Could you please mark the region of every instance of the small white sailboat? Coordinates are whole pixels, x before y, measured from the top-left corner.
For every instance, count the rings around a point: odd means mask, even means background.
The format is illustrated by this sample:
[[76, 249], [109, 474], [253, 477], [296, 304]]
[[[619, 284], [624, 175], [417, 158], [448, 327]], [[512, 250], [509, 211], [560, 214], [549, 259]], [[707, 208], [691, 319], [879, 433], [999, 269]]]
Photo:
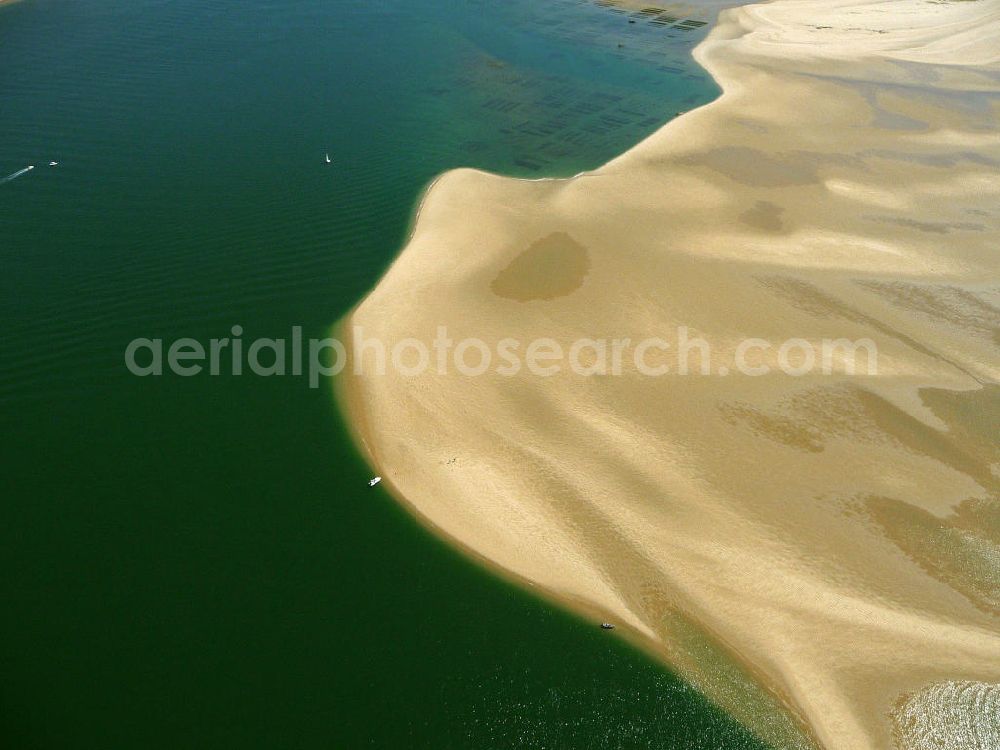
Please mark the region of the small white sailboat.
[[50, 167], [53, 167], [58, 165], [60, 163], [56, 161], [50, 161], [49, 164]]
[[376, 476], [369, 480], [369, 487], [373, 487], [383, 480], [381, 476]]
[[329, 155], [329, 153], [326, 153], [325, 156], [325, 162], [328, 164], [332, 163], [332, 161]]

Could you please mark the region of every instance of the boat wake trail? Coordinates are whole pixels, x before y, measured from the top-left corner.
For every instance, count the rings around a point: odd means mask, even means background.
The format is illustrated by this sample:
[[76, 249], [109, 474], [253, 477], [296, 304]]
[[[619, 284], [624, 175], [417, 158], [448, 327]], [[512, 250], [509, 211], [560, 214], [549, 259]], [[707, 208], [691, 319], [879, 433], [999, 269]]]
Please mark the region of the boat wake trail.
[[0, 179], [0, 184], [4, 184], [12, 181], [34, 169], [34, 165], [31, 165], [12, 174]]

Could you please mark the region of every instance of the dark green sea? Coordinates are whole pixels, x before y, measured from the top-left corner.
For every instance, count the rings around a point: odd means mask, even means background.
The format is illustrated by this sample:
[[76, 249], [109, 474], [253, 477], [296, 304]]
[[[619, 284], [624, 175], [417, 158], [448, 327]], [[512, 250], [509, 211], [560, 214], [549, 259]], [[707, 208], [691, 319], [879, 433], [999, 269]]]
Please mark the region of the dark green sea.
[[293, 325], [320, 337], [370, 289], [401, 246], [420, 191], [438, 172], [462, 164], [520, 176], [568, 175], [606, 162], [683, 110], [712, 99], [718, 90], [689, 54], [707, 28], [680, 29], [578, 0], [28, 0], [0, 7], [0, 177], [37, 167], [0, 185], [0, 407], [2, 414], [0, 532], [0, 747], [16, 749], [148, 748], [759, 748], [760, 744], [686, 684], [611, 635], [497, 579], [429, 535], [381, 491], [367, 488], [368, 470], [353, 448], [327, 386], [311, 391], [302, 377], [133, 377], [123, 365], [124, 348], [135, 337], [222, 337], [239, 324], [247, 337], [286, 336]]

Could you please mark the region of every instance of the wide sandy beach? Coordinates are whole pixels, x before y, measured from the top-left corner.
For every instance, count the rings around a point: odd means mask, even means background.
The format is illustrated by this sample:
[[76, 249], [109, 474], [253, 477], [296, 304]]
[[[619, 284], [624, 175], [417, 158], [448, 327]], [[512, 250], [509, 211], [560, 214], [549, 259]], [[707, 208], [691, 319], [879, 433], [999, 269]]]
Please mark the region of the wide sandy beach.
[[[777, 746], [835, 749], [1000, 747], [1000, 695], [1000, 255], [1000, 2], [777, 0], [727, 11], [695, 55], [725, 90], [720, 100], [677, 119], [609, 165], [567, 180], [521, 181], [465, 169], [446, 173], [425, 194], [409, 243], [376, 288], [342, 325], [391, 345], [406, 338], [432, 343], [443, 325], [453, 341], [551, 338], [567, 350], [578, 339], [664, 338], [673, 349], [648, 351], [649, 360], [672, 364], [666, 375], [649, 376], [626, 356], [621, 374], [498, 374], [375, 372], [373, 357], [339, 381], [340, 396], [367, 456], [390, 490], [430, 526], [476, 556], [590, 617], [610, 620]], [[877, 372], [838, 353], [827, 372], [780, 372], [775, 350], [787, 339], [871, 341], [877, 348]], [[679, 374], [675, 359], [679, 326], [711, 348], [710, 372]], [[734, 353], [748, 337], [775, 343], [754, 350], [767, 375], [738, 373]]]

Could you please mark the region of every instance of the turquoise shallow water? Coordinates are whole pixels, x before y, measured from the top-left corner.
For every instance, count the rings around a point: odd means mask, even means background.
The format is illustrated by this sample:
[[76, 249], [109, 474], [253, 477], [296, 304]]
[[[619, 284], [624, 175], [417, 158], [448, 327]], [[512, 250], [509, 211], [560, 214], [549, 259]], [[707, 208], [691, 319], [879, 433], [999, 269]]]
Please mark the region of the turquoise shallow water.
[[0, 8], [0, 176], [38, 167], [0, 187], [0, 308], [3, 318], [0, 394], [4, 488], [0, 516], [0, 746], [17, 748], [252, 747], [396, 748], [757, 748], [756, 741], [682, 682], [617, 640], [488, 575], [428, 535], [382, 493], [374, 492], [325, 389], [309, 390], [300, 378], [134, 378], [123, 367], [123, 349], [134, 336], [217, 338], [239, 323], [248, 337], [285, 335], [294, 324], [319, 336], [369, 289], [398, 250], [419, 191], [440, 170], [465, 164], [523, 176], [571, 174], [610, 159], [676, 113], [715, 96], [714, 86], [687, 56], [703, 30], [678, 31], [579, 1], [249, 1], [237, 4], [208, 0], [29, 0]]

